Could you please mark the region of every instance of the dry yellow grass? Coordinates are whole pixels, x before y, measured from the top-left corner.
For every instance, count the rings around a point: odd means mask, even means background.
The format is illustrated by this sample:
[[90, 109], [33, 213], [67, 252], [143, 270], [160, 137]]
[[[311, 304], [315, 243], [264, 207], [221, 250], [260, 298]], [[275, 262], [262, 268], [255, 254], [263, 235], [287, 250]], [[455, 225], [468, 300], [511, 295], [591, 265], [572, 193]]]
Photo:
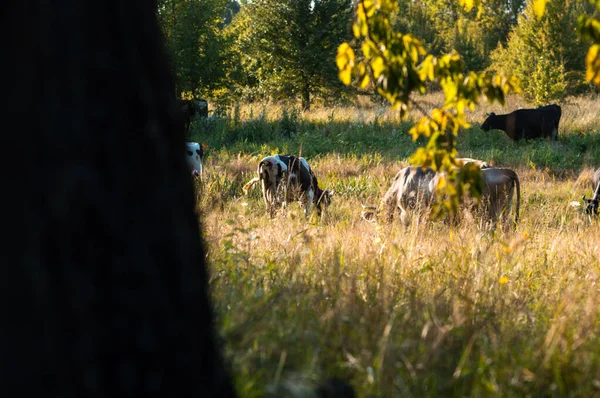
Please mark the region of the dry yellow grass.
[[[454, 228], [442, 222], [431, 222], [424, 216], [414, 215], [409, 226], [365, 223], [360, 217], [362, 204], [377, 205], [397, 171], [406, 165], [412, 143], [404, 136], [407, 127], [398, 123], [394, 115], [374, 105], [315, 109], [299, 116], [297, 136], [275, 136], [284, 106], [240, 106], [240, 127], [229, 127], [213, 140], [214, 151], [206, 160], [205, 182], [198, 185], [198, 206], [207, 242], [213, 300], [240, 397], [265, 396], [268, 386], [287, 381], [298, 387], [294, 397], [307, 396], [302, 388], [328, 376], [340, 376], [352, 382], [360, 397], [515, 396], [600, 396], [600, 224], [569, 204], [592, 192], [590, 179], [595, 167], [598, 123], [593, 121], [598, 104], [586, 99], [572, 99], [564, 102], [560, 143], [514, 143], [473, 129], [460, 143], [462, 155], [496, 161], [496, 166], [512, 166], [521, 180], [521, 221], [515, 231], [492, 233], [480, 225], [476, 216], [467, 216]], [[292, 203], [287, 212], [269, 220], [257, 185], [246, 197], [240, 188], [254, 175], [260, 158], [286, 148], [300, 149], [299, 140], [322, 186], [336, 191], [331, 208], [322, 219], [305, 219], [299, 206]], [[467, 117], [474, 122], [482, 122], [487, 111], [507, 112], [527, 104], [512, 96], [505, 109], [487, 105]], [[220, 148], [216, 145], [235, 128], [237, 138]], [[244, 138], [245, 127], [261, 138], [253, 143]], [[251, 125], [264, 108], [266, 123]], [[432, 104], [442, 99], [438, 94], [425, 98]], [[575, 133], [581, 128], [589, 137]]]

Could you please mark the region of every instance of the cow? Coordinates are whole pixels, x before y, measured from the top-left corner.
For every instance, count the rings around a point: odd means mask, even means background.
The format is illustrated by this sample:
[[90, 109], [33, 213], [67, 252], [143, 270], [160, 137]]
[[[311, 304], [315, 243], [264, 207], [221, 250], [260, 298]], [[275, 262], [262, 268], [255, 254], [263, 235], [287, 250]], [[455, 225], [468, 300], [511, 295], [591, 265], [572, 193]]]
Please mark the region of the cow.
[[[377, 214], [386, 222], [392, 222], [397, 210], [400, 210], [400, 221], [407, 226], [409, 222], [409, 212], [419, 208], [428, 209], [436, 199], [436, 189], [442, 174], [428, 168], [409, 166], [399, 171], [395, 177], [390, 188], [386, 193], [377, 208], [363, 206], [362, 218], [368, 221], [374, 221]], [[481, 198], [485, 218], [491, 222], [493, 229], [500, 217], [505, 222], [511, 210], [515, 187], [516, 195], [515, 226], [518, 222], [520, 203], [520, 183], [517, 175], [513, 170], [505, 168], [486, 167], [481, 169], [480, 175], [483, 187]]]
[[203, 169], [203, 164], [204, 150], [203, 146], [196, 142], [186, 142], [186, 159], [187, 163], [191, 170], [192, 176], [200, 176], [202, 179]]
[[556, 141], [558, 132], [558, 127], [561, 111], [559, 106], [554, 104], [534, 109], [520, 109], [508, 114], [498, 115], [494, 113], [490, 113], [480, 128], [484, 131], [488, 131], [492, 129], [498, 129], [503, 131], [513, 140], [543, 138], [551, 137], [552, 141]]
[[260, 181], [262, 187], [263, 199], [270, 217], [274, 216], [276, 210], [279, 205], [284, 209], [288, 203], [297, 199], [304, 208], [305, 216], [309, 215], [313, 203], [318, 215], [322, 215], [322, 210], [327, 208], [331, 202], [332, 191], [324, 190], [319, 187], [317, 178], [307, 162], [304, 158], [280, 154], [264, 157], [260, 162], [257, 169], [257, 176], [244, 185], [243, 190], [246, 195], [253, 185]]
[[599, 213], [600, 191], [600, 167], [595, 172], [592, 179], [593, 186], [594, 190], [594, 193], [591, 199], [586, 199], [586, 195], [583, 195], [582, 199], [586, 207], [585, 210], [587, 214], [591, 214], [596, 215]]
[[186, 134], [189, 134], [189, 127], [191, 122], [193, 118], [197, 115], [204, 118], [208, 117], [208, 102], [202, 99], [194, 100], [181, 100], [180, 98], [179, 102], [182, 114], [183, 121]]

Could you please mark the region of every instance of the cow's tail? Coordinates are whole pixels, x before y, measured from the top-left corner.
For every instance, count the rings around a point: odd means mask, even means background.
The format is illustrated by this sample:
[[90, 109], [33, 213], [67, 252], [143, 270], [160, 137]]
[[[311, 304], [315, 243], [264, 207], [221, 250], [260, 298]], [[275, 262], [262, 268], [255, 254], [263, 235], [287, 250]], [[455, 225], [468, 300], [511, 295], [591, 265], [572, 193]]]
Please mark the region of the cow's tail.
[[515, 226], [517, 225], [519, 221], [520, 205], [520, 200], [521, 196], [520, 189], [520, 183], [518, 175], [517, 175], [515, 171], [514, 179], [514, 183], [516, 187], [517, 195], [516, 201], [515, 218]]
[[254, 185], [260, 180], [259, 177], [254, 177], [254, 178], [244, 185], [242, 189], [245, 195], [247, 195], [249, 190]]

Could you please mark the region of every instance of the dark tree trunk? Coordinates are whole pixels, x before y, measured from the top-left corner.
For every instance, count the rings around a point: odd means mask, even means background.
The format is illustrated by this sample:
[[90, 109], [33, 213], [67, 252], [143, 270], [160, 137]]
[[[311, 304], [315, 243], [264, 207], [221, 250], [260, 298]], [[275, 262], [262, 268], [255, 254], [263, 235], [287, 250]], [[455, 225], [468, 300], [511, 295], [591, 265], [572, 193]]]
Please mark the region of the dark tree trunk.
[[302, 91], [301, 90], [302, 106], [302, 111], [306, 111], [310, 110], [310, 84], [308, 78], [305, 77], [303, 80]]
[[218, 349], [208, 292], [204, 255], [190, 174], [184, 159], [184, 132], [156, 15], [154, 1], [128, 0], [78, 1], [35, 1], [8, 0], [0, 19], [0, 31], [13, 45], [4, 48], [0, 69], [3, 91], [1, 144], [3, 177], [0, 205], [4, 233], [0, 264], [2, 314], [0, 332], [1, 390], [6, 397], [11, 386], [16, 395], [38, 397], [101, 397], [142, 396], [229, 397], [235, 395]]

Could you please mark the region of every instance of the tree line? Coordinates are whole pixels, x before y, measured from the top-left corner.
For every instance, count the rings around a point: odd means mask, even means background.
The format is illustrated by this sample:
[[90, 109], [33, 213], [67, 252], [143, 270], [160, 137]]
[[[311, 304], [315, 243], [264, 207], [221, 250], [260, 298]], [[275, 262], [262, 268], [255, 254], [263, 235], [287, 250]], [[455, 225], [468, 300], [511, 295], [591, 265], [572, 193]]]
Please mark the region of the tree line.
[[[352, 0], [159, 0], [157, 12], [169, 49], [176, 78], [177, 94], [183, 97], [197, 96], [209, 97], [218, 102], [298, 99], [305, 110], [315, 103], [327, 103], [353, 98], [358, 92], [375, 93], [373, 83], [358, 91], [341, 83], [337, 76], [335, 61], [338, 46], [346, 41], [357, 50], [361, 45], [351, 33], [356, 8]], [[528, 100], [539, 104], [594, 90], [594, 86], [584, 81], [585, 68], [584, 61], [587, 45], [577, 33], [577, 19], [582, 14], [598, 15], [593, 2], [568, 0], [549, 0], [543, 18], [539, 19], [534, 16], [534, 2], [525, 0], [486, 0], [466, 9], [461, 3], [438, 0], [398, 0], [396, 9], [390, 19], [392, 29], [419, 38], [429, 54], [437, 56], [454, 51], [461, 54], [465, 70], [479, 72], [487, 71], [514, 75], [520, 79], [523, 93]]]

